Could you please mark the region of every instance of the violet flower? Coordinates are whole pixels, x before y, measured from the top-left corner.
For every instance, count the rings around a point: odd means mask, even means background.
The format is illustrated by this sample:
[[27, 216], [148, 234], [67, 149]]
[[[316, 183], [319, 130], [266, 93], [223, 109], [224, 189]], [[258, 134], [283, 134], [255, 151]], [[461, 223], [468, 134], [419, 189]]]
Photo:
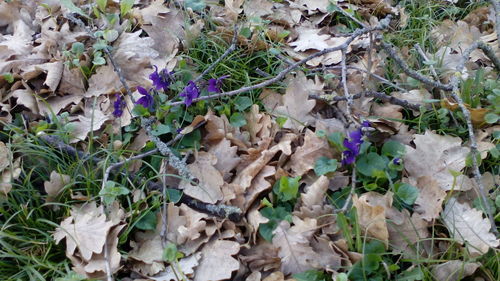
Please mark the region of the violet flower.
[[401, 159], [399, 158], [394, 158], [392, 162], [393, 162], [394, 165], [400, 165], [401, 163]]
[[126, 104], [121, 95], [117, 94], [116, 95], [116, 100], [113, 105], [114, 105], [114, 110], [112, 114], [117, 118], [122, 116], [123, 112], [123, 110]]
[[343, 144], [346, 149], [342, 154], [342, 165], [348, 165], [354, 163], [356, 159], [360, 152], [360, 148], [363, 141], [362, 137], [363, 133], [362, 128], [366, 127], [370, 127], [370, 123], [368, 121], [364, 121], [361, 128], [358, 129], [349, 133], [349, 139], [344, 139]]
[[198, 88], [194, 82], [193, 81], [189, 81], [187, 86], [184, 89], [179, 95], [181, 97], [185, 97], [184, 102], [187, 108], [188, 107], [192, 104], [193, 100], [199, 96], [200, 92]]
[[230, 76], [228, 75], [226, 75], [216, 79], [209, 79], [208, 84], [208, 89], [207, 87], [208, 92], [220, 93], [223, 80]]
[[169, 73], [167, 69], [162, 69], [159, 73], [157, 66], [154, 66], [155, 70], [154, 72], [149, 75], [149, 79], [152, 80], [154, 86], [156, 90], [164, 89], [162, 90], [167, 91], [171, 83], [173, 72], [174, 71], [170, 72]]
[[136, 105], [137, 104], [141, 105], [146, 108], [150, 108], [152, 107], [154, 103], [154, 99], [153, 97], [145, 88], [138, 86], [137, 89], [141, 95], [144, 95], [136, 101]]

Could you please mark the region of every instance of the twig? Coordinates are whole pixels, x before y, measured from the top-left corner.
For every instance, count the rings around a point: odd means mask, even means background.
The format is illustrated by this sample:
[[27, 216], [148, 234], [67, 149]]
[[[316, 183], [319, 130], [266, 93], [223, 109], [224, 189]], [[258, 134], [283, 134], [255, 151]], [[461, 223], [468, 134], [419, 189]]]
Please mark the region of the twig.
[[[415, 48], [420, 55], [425, 61], [429, 61], [428, 57], [427, 56], [421, 47], [417, 42], [415, 45]], [[439, 77], [433, 65], [431, 64], [430, 63], [429, 68], [431, 72], [431, 73], [437, 81], [439, 81]]]
[[238, 32], [238, 25], [235, 24], [234, 27], [233, 35], [231, 43], [228, 49], [216, 60], [208, 67], [196, 78], [192, 81], [195, 83], [199, 82], [202, 78], [214, 68], [226, 57], [232, 52], [236, 49], [237, 38]]
[[486, 196], [485, 189], [481, 179], [481, 175], [476, 157], [479, 153], [476, 139], [470, 113], [463, 101], [460, 95], [459, 83], [459, 79], [471, 52], [479, 47], [484, 50], [480, 45], [486, 45], [482, 42], [475, 42], [466, 50], [465, 50], [460, 62], [457, 67], [455, 73], [452, 77], [450, 83], [452, 86], [452, 96], [457, 102], [465, 118], [467, 125], [469, 137], [469, 144], [471, 153], [473, 174], [479, 190], [479, 194], [482, 200], [486, 214], [490, 222], [492, 231], [498, 236], [499, 234], [496, 228], [495, 221]]
[[[197, 101], [236, 95], [241, 93], [258, 89], [265, 87], [274, 83], [284, 78], [286, 74], [287, 74], [299, 66], [303, 64], [312, 59], [328, 53], [344, 49], [346, 49], [354, 39], [363, 34], [374, 31], [385, 29], [388, 25], [391, 17], [389, 14], [385, 19], [381, 20], [377, 26], [359, 29], [353, 32], [353, 34], [342, 44], [338, 46], [330, 48], [325, 49], [309, 56], [297, 62], [292, 63], [286, 68], [279, 73], [273, 78], [269, 79], [257, 84], [241, 88], [236, 90], [203, 96], [198, 98], [193, 99], [193, 102], [197, 102]], [[183, 100], [170, 103], [171, 106], [179, 106], [184, 104]]]
[[354, 121], [354, 119], [351, 112], [351, 108], [353, 104], [353, 100], [348, 90], [347, 83], [347, 76], [346, 59], [347, 61], [346, 54], [346, 50], [342, 48], [341, 52], [342, 56], [341, 65], [341, 81], [344, 93], [344, 95], [346, 98], [346, 110], [348, 117], [351, 121]]
[[448, 91], [452, 90], [452, 86], [449, 84], [444, 84], [440, 82], [431, 79], [409, 68], [409, 66], [404, 62], [402, 58], [401, 59], [393, 48], [392, 44], [381, 42], [381, 44], [384, 49], [388, 54], [398, 65], [407, 75], [427, 85], [444, 90]]
[[[405, 92], [408, 90], [395, 84], [388, 80], [383, 77], [364, 69], [355, 66], [351, 66], [347, 65], [347, 69], [352, 69], [366, 73], [371, 76], [375, 78], [383, 83], [391, 86], [401, 91]], [[315, 72], [327, 70], [341, 70], [341, 66], [330, 66], [326, 67], [320, 67], [312, 69], [309, 71]]]
[[[440, 82], [431, 79], [409, 68], [409, 66], [399, 57], [391, 44], [383, 42], [381, 42], [383, 48], [388, 54], [398, 65], [406, 74], [415, 79], [427, 85], [444, 90], [449, 91], [453, 91], [453, 87], [452, 83], [444, 84]], [[500, 70], [500, 60], [495, 54], [492, 48], [484, 42], [479, 41], [471, 45], [468, 50], [469, 50], [474, 46], [472, 50], [480, 48], [485, 54], [492, 62], [497, 69]], [[463, 60], [469, 59], [470, 54], [472, 51], [467, 52], [467, 49], [463, 54], [461, 58]], [[463, 71], [463, 66], [462, 68], [460, 71]]]
[[495, 14], [495, 28], [497, 36], [497, 42], [500, 42], [500, 2], [497, 0], [490, 0], [491, 3], [493, 7]]
[[[406, 100], [399, 99], [393, 96], [390, 96], [384, 93], [380, 92], [370, 91], [359, 93], [351, 96], [352, 99], [358, 99], [364, 96], [370, 97], [374, 97], [383, 101], [386, 102], [404, 107], [412, 110], [419, 111], [421, 106], [422, 105], [410, 103]], [[314, 99], [323, 100], [329, 102], [344, 101], [348, 99], [344, 96], [336, 96], [331, 98], [327, 98], [319, 96], [313, 95], [309, 95], [309, 98]]]

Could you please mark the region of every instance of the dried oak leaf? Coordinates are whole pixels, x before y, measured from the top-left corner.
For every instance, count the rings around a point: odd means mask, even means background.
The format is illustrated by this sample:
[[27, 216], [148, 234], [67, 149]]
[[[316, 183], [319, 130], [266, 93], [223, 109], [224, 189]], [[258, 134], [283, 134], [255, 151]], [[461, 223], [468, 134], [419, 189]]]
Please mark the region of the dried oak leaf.
[[416, 148], [406, 145], [407, 153], [404, 157], [405, 168], [409, 175], [415, 179], [424, 176], [429, 176], [438, 182], [440, 188], [447, 191], [452, 189], [459, 190], [468, 190], [472, 188], [472, 182], [468, 177], [461, 175], [455, 178], [450, 171], [460, 172], [465, 166], [465, 161], [469, 152], [469, 148], [461, 146], [461, 141], [460, 137], [442, 136], [427, 130], [424, 135], [415, 135], [414, 141]]
[[356, 207], [357, 215], [359, 219], [359, 223], [362, 230], [372, 237], [376, 238], [388, 245], [389, 234], [386, 221], [387, 211], [391, 208], [392, 202], [392, 193], [390, 192], [384, 195], [379, 194], [375, 192], [367, 192], [360, 196], [359, 199], [357, 195], [353, 195], [353, 205]]
[[[314, 233], [317, 228], [317, 219], [306, 218], [302, 220], [295, 216], [293, 219], [294, 224], [291, 228], [289, 222], [285, 221], [281, 222], [273, 233], [274, 235], [272, 242], [274, 246], [279, 248], [279, 252], [278, 254], [281, 259], [281, 271], [286, 274], [293, 274], [302, 272], [311, 269], [318, 269], [327, 267], [336, 268], [340, 265], [340, 259], [335, 259], [325, 258], [319, 253], [314, 250], [310, 243]], [[327, 262], [324, 261], [332, 261], [332, 265]]]
[[204, 246], [201, 252], [202, 256], [200, 263], [196, 269], [195, 274], [194, 281], [198, 281], [213, 280], [213, 281], [230, 279], [233, 271], [239, 270], [240, 262], [234, 258], [232, 256], [238, 253], [240, 249], [240, 244], [236, 242], [224, 240], [214, 240]]
[[316, 205], [323, 205], [323, 202], [326, 192], [328, 189], [329, 180], [326, 176], [322, 175], [312, 184], [306, 188], [305, 192], [301, 194], [301, 202], [303, 207], [311, 208]]
[[89, 112], [85, 112], [85, 115], [78, 116], [78, 121], [73, 122], [69, 123], [73, 126], [72, 135], [73, 137], [71, 141], [72, 143], [80, 141], [85, 140], [87, 136], [91, 131], [95, 131], [99, 130], [104, 123], [111, 118], [111, 117], [104, 114], [101, 110], [97, 109], [90, 109]]
[[304, 126], [313, 122], [315, 118], [310, 113], [316, 104], [316, 100], [309, 100], [309, 94], [315, 94], [323, 89], [323, 84], [318, 81], [315, 81], [311, 79], [307, 79], [303, 72], [298, 72], [296, 76], [290, 80], [285, 95], [282, 96], [283, 105], [276, 107], [273, 113], [287, 118], [287, 119], [283, 126], [285, 128], [301, 130]]
[[47, 196], [46, 201], [49, 202], [53, 201], [57, 196], [59, 194], [63, 187], [69, 183], [71, 179], [70, 176], [64, 174], [60, 174], [55, 171], [52, 171], [50, 175], [50, 180], [44, 182], [44, 187], [47, 194]]
[[317, 136], [314, 132], [308, 129], [305, 134], [304, 139], [303, 145], [297, 148], [294, 154], [291, 155], [290, 161], [287, 167], [291, 169], [294, 176], [301, 176], [313, 169], [318, 158], [322, 156], [330, 158], [334, 157], [333, 156], [333, 152], [330, 146], [325, 138], [321, 138]]
[[465, 277], [472, 275], [481, 265], [480, 263], [465, 262], [458, 260], [452, 260], [447, 262], [437, 265], [432, 268], [433, 277], [437, 280], [457, 281], [461, 280]]
[[186, 277], [192, 279], [195, 270], [194, 268], [198, 266], [202, 255], [199, 251], [190, 256], [180, 259], [176, 265], [172, 266], [166, 267], [164, 271], [154, 276], [147, 278], [157, 281], [177, 281], [179, 277]]
[[217, 158], [213, 154], [205, 152], [198, 152], [198, 156], [194, 163], [187, 165], [188, 168], [193, 176], [198, 179], [199, 183], [200, 184], [194, 185], [185, 180], [181, 181], [179, 188], [183, 190], [185, 194], [204, 202], [213, 204], [223, 199], [223, 194], [221, 188], [223, 186], [224, 182], [222, 175], [214, 166], [217, 162]]
[[60, 225], [53, 234], [57, 245], [62, 239], [66, 238], [66, 251], [67, 255], [73, 255], [78, 248], [78, 250], [84, 260], [89, 261], [94, 253], [99, 254], [101, 253], [109, 230], [114, 226], [113, 222], [107, 220], [107, 219], [102, 206], [97, 207], [95, 202], [91, 202], [80, 207], [74, 207], [71, 211], [71, 216], [62, 221]]
[[138, 272], [151, 276], [165, 269], [165, 266], [163, 262], [163, 248], [161, 238], [157, 231], [147, 231], [145, 232], [137, 232], [135, 235], [135, 239], [130, 242], [132, 249], [129, 253], [128, 258], [132, 259], [131, 264], [133, 269]]
[[442, 216], [443, 221], [449, 231], [452, 238], [462, 244], [466, 243], [468, 249], [473, 256], [481, 255], [486, 253], [490, 247], [494, 248], [499, 246], [500, 242], [490, 230], [492, 226], [488, 219], [483, 217], [483, 213], [475, 208], [471, 208], [467, 203], [460, 203], [454, 198], [450, 198], [446, 204]]
[[232, 175], [230, 172], [240, 163], [241, 159], [237, 154], [237, 146], [231, 146], [231, 142], [228, 139], [224, 138], [216, 144], [210, 147], [209, 152], [214, 155], [218, 159], [214, 166], [222, 175], [224, 180], [228, 180]]
[[424, 239], [429, 237], [429, 233], [427, 229], [428, 225], [426, 221], [424, 221], [420, 215], [416, 213], [410, 216], [410, 213], [404, 208], [402, 212], [396, 211], [401, 215], [402, 219], [401, 221], [393, 220], [388, 220], [387, 225], [389, 233], [389, 243], [392, 248], [398, 250], [402, 252], [408, 251], [408, 247]]
[[415, 202], [414, 210], [417, 214], [418, 212], [424, 220], [431, 221], [439, 216], [440, 211], [441, 212], [444, 199], [446, 196], [446, 192], [440, 188], [438, 182], [431, 177], [427, 176], [424, 176], [417, 179], [417, 186], [419, 190], [419, 194]]

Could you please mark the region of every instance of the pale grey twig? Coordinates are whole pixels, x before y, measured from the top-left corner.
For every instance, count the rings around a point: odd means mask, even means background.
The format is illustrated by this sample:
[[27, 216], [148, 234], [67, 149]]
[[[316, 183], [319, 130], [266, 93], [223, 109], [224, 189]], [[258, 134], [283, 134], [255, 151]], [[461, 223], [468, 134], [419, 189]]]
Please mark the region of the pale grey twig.
[[[393, 96], [390, 96], [384, 93], [380, 92], [370, 91], [359, 93], [351, 96], [353, 100], [360, 98], [364, 96], [369, 97], [373, 97], [389, 103], [401, 106], [412, 110], [419, 111], [421, 106], [422, 105], [410, 103], [406, 100], [399, 99]], [[327, 102], [331, 102], [344, 101], [348, 99], [344, 96], [336, 96], [331, 98], [318, 96], [314, 95], [309, 95], [309, 98], [314, 99], [323, 100]]]
[[471, 52], [478, 48], [481, 48], [481, 44], [485, 44], [482, 42], [475, 42], [465, 51], [456, 69], [455, 73], [452, 77], [450, 83], [452, 86], [452, 96], [457, 102], [465, 118], [467, 125], [469, 137], [469, 145], [471, 153], [473, 174], [479, 190], [479, 194], [482, 200], [482, 203], [487, 216], [491, 224], [491, 230], [498, 236], [499, 234], [497, 230], [494, 217], [486, 197], [485, 188], [481, 179], [481, 176], [476, 155], [479, 155], [478, 147], [469, 110], [465, 105], [460, 94], [459, 83], [459, 79]]

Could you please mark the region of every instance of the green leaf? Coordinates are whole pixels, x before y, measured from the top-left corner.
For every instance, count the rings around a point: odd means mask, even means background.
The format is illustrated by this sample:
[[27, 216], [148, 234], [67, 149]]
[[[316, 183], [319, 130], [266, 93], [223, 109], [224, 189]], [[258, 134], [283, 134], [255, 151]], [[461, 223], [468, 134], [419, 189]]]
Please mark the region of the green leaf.
[[13, 77], [12, 73], [3, 73], [2, 76], [8, 83], [12, 83], [14, 81], [14, 77]]
[[278, 124], [280, 128], [282, 128], [288, 119], [287, 117], [277, 117], [276, 119], [276, 123]]
[[487, 123], [492, 124], [498, 122], [498, 121], [500, 117], [500, 116], [494, 113], [490, 112], [491, 113], [487, 113], [484, 118]]
[[324, 272], [317, 270], [308, 270], [306, 271], [301, 273], [293, 274], [293, 278], [297, 281], [322, 281], [331, 280]]
[[174, 243], [170, 242], [165, 246], [165, 248], [162, 255], [163, 260], [171, 263], [183, 257], [183, 254], [177, 250], [177, 246]]
[[329, 159], [328, 157], [322, 156], [316, 160], [314, 170], [316, 174], [316, 175], [320, 176], [328, 173], [336, 171], [337, 167], [338, 164], [336, 159]]
[[344, 138], [345, 140], [345, 136], [343, 133], [339, 132], [334, 132], [327, 136], [327, 138], [330, 144], [334, 146], [340, 151], [345, 151], [346, 149], [343, 144]]
[[102, 12], [104, 12], [106, 8], [107, 4], [107, 0], [96, 0], [97, 5]]
[[405, 271], [401, 274], [397, 276], [397, 280], [402, 281], [410, 281], [423, 280], [424, 276], [424, 275], [420, 267], [416, 267], [409, 271]]
[[94, 65], [103, 65], [107, 62], [106, 61], [103, 57], [99, 56], [95, 57], [94, 58], [92, 62]]
[[297, 198], [298, 194], [300, 176], [299, 176], [292, 178], [284, 176], [283, 175], [278, 183], [278, 188], [273, 188], [273, 191], [277, 194], [280, 201], [284, 202], [292, 200]]
[[205, 9], [206, 5], [204, 0], [185, 0], [184, 2], [186, 7], [189, 8], [191, 8], [193, 11], [198, 12], [203, 11], [201, 10]]
[[120, 3], [120, 13], [122, 17], [126, 15], [132, 8], [134, 3], [134, 0], [121, 0]]
[[143, 230], [153, 230], [156, 228], [157, 220], [156, 215], [154, 212], [148, 211], [135, 225], [136, 228]]
[[82, 11], [84, 10], [82, 10], [78, 7], [70, 0], [60, 0], [61, 5], [68, 9], [69, 10], [73, 13], [76, 13], [86, 18], [90, 19], [91, 18]]
[[247, 27], [243, 27], [240, 31], [240, 35], [245, 37], [246, 38], [250, 38], [251, 34], [251, 29]]
[[243, 126], [247, 124], [247, 122], [245, 118], [242, 113], [236, 112], [231, 115], [230, 120], [231, 125], [238, 128]]
[[178, 203], [182, 197], [183, 192], [177, 189], [169, 188], [166, 189], [167, 193], [167, 198], [169, 202]]
[[135, 105], [132, 111], [133, 114], [137, 116], [149, 116], [149, 111], [144, 106], [137, 104], [139, 105]]
[[172, 133], [172, 126], [170, 125], [160, 124], [158, 125], [157, 125], [155, 129], [151, 131], [151, 134], [155, 136], [158, 136], [169, 133]]
[[370, 153], [362, 155], [357, 159], [356, 164], [356, 170], [362, 174], [366, 176], [374, 176], [374, 174], [378, 171], [384, 171], [388, 162], [388, 159], [386, 159], [376, 153], [372, 152], [370, 152]]
[[71, 52], [76, 55], [79, 56], [84, 53], [85, 49], [85, 47], [83, 43], [79, 42], [74, 42], [76, 43], [73, 43], [71, 48]]
[[103, 197], [103, 202], [107, 205], [111, 204], [116, 198], [117, 197], [121, 195], [125, 195], [129, 193], [130, 191], [126, 188], [113, 181], [107, 181], [104, 188], [100, 191], [99, 195]]
[[396, 190], [396, 196], [407, 205], [412, 205], [416, 200], [419, 194], [419, 192], [418, 188], [406, 183], [398, 183], [394, 185], [394, 186]]
[[118, 38], [119, 34], [117, 30], [112, 29], [110, 30], [105, 30], [103, 34], [103, 37], [106, 41], [111, 42], [115, 41]]
[[386, 142], [385, 142], [382, 148], [382, 155], [383, 155], [401, 158], [400, 157], [404, 156], [406, 149], [404, 145], [396, 141], [390, 140]]
[[259, 225], [259, 234], [267, 241], [271, 242], [273, 237], [273, 232], [276, 228], [278, 224], [278, 222], [274, 220], [272, 220], [267, 223]]
[[248, 108], [253, 105], [253, 104], [252, 100], [248, 97], [244, 96], [239, 96], [241, 97], [237, 97], [234, 101], [235, 105], [235, 108], [239, 111], [244, 111]]

